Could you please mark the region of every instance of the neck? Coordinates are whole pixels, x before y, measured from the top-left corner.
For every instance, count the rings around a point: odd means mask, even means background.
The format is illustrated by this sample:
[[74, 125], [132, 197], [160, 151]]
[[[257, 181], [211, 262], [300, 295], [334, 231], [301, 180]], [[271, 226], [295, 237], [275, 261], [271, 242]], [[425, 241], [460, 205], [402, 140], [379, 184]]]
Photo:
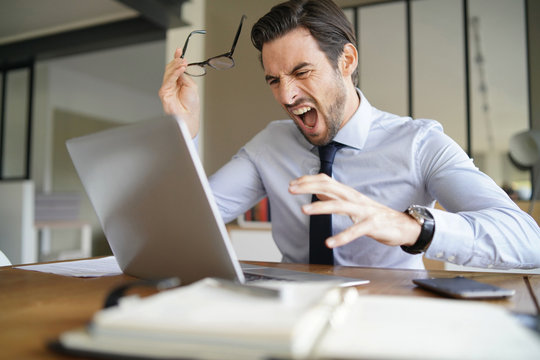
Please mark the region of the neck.
[[348, 122], [357, 110], [360, 104], [360, 98], [357, 92], [356, 88], [352, 82], [353, 81], [349, 81], [346, 89], [347, 95], [344, 114], [344, 120], [340, 127], [341, 129]]

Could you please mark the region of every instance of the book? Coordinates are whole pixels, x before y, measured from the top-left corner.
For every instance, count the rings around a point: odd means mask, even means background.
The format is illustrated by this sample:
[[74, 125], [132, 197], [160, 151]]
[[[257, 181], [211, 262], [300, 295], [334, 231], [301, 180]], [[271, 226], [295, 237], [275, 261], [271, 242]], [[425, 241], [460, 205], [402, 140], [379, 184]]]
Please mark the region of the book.
[[291, 359], [395, 359], [540, 359], [540, 337], [530, 329], [524, 327], [502, 307], [488, 303], [446, 299], [372, 295], [361, 295], [353, 288], [335, 288], [333, 284], [293, 283], [285, 285], [274, 285], [280, 296], [262, 296], [221, 286], [213, 279], [205, 279], [196, 283], [143, 298], [125, 298], [118, 306], [98, 311], [86, 328], [63, 333], [56, 344], [62, 351], [100, 357], [148, 358], [155, 359]]
[[[250, 292], [234, 291], [234, 287], [221, 286], [223, 280], [208, 278], [190, 285], [162, 292], [146, 298], [130, 297], [123, 299], [118, 306], [98, 311], [87, 328], [66, 332], [60, 336], [59, 342], [64, 349], [97, 354], [108, 354], [149, 358], [251, 359], [264, 357], [287, 358], [291, 356], [301, 358], [308, 356], [320, 334], [326, 326], [335, 307], [341, 304], [341, 289], [335, 288], [336, 282], [320, 283], [265, 282], [266, 286], [278, 288], [279, 297], [259, 296]], [[256, 285], [234, 285], [240, 287], [250, 288]]]
[[248, 210], [238, 218], [238, 222], [240, 226], [250, 228], [270, 228], [271, 226], [270, 203], [267, 197], [265, 197]]

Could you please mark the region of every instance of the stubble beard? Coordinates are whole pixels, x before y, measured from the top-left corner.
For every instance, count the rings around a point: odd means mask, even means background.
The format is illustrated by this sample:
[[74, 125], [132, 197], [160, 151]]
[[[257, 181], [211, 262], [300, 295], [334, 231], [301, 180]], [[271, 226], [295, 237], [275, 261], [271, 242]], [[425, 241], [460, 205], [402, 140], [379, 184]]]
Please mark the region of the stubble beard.
[[323, 146], [329, 144], [335, 137], [341, 128], [342, 124], [344, 120], [343, 116], [345, 109], [346, 97], [347, 97], [345, 84], [342, 78], [336, 73], [336, 86], [334, 89], [334, 101], [329, 105], [327, 109], [320, 109], [321, 113], [318, 115], [323, 117], [326, 125], [327, 131], [326, 136], [322, 139], [318, 141], [314, 140], [311, 136], [306, 135], [298, 124], [295, 124], [307, 141], [316, 146]]

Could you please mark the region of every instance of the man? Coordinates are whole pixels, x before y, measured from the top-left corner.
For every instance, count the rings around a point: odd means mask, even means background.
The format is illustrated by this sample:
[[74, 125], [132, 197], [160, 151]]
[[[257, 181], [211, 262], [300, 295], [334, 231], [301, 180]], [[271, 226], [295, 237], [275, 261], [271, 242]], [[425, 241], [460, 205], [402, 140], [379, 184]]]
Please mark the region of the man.
[[[423, 268], [421, 253], [431, 258], [472, 266], [508, 268], [540, 268], [540, 230], [532, 218], [521, 211], [491, 179], [477, 169], [460, 147], [443, 133], [440, 125], [434, 121], [403, 118], [373, 108], [355, 84], [358, 61], [354, 32], [340, 8], [330, 0], [292, 0], [275, 7], [255, 24], [252, 30], [252, 42], [260, 52], [265, 78], [275, 98], [290, 116], [290, 120], [272, 122], [241, 149], [233, 159], [209, 179], [222, 216], [226, 222], [234, 219], [266, 195], [270, 199], [273, 237], [286, 262], [319, 262], [310, 255], [310, 248], [315, 248], [310, 231], [310, 216], [332, 213], [332, 236], [319, 240], [332, 250], [329, 262], [341, 265]], [[174, 60], [167, 65], [160, 94], [165, 112], [184, 118], [194, 138], [199, 130], [199, 106], [195, 83], [184, 74], [187, 64], [177, 49]], [[339, 144], [330, 175], [317, 174], [322, 162], [318, 156], [335, 143]], [[435, 201], [439, 202], [447, 211], [433, 209]], [[320, 201], [311, 202], [314, 193]]]

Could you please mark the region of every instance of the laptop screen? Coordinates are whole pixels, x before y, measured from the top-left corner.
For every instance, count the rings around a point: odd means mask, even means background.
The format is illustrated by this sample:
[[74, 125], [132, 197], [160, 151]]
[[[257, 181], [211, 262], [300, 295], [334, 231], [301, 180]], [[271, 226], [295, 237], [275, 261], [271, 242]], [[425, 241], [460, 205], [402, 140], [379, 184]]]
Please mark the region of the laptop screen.
[[69, 140], [66, 144], [73, 162], [97, 215], [111, 249], [123, 271], [127, 274], [142, 278], [180, 277], [184, 285], [206, 277], [219, 277], [243, 282], [243, 275], [217, 207], [189, 132], [184, 122], [167, 117], [140, 122]]

